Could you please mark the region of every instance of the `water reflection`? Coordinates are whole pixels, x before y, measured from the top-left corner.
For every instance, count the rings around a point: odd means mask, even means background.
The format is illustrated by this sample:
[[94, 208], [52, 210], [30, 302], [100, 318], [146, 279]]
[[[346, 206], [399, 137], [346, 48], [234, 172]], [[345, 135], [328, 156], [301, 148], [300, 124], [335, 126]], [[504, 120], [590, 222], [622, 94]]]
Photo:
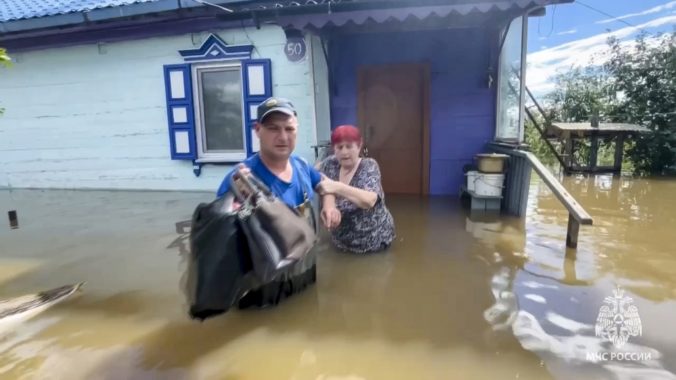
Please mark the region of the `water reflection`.
[[[526, 220], [524, 240], [512, 239], [505, 245], [506, 219], [483, 224], [479, 236], [488, 249], [482, 252], [495, 251], [493, 263], [505, 263], [494, 270], [492, 285], [495, 302], [483, 315], [497, 330], [509, 325], [522, 347], [538, 354], [552, 374], [559, 378], [569, 378], [574, 375], [590, 378], [675, 379], [673, 361], [676, 336], [672, 331], [664, 332], [670, 317], [676, 316], [676, 308], [673, 300], [675, 263], [662, 242], [668, 235], [669, 225], [673, 229], [676, 206], [673, 198], [666, 200], [660, 197], [676, 188], [670, 182], [660, 182], [657, 186], [649, 181], [600, 176], [591, 178], [577, 177], [566, 178], [564, 184], [594, 216], [597, 227], [583, 230], [580, 248], [576, 251], [565, 248], [566, 211], [542, 183], [534, 182], [531, 189], [532, 196]], [[642, 337], [632, 338], [633, 343], [619, 350], [595, 336], [596, 317], [604, 297], [612, 294], [614, 283], [628, 288], [642, 313], [646, 333]], [[594, 353], [623, 354], [632, 354], [633, 360], [618, 360], [607, 362], [589, 355]], [[650, 242], [640, 237], [642, 231], [661, 238]], [[645, 265], [651, 260], [658, 260], [663, 265], [659, 268]], [[478, 223], [467, 221], [474, 230]], [[668, 281], [663, 275], [667, 272], [672, 275]], [[663, 209], [654, 208], [658, 202]]]

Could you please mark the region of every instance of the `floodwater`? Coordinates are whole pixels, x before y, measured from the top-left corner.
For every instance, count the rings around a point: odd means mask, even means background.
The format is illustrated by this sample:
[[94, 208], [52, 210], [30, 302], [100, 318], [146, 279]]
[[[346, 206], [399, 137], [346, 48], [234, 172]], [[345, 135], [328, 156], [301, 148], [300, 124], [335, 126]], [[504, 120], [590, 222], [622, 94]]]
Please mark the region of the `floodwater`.
[[[455, 197], [442, 197], [425, 200], [393, 196], [387, 199], [397, 224], [398, 240], [386, 255], [357, 256], [335, 253], [325, 241], [319, 248], [318, 283], [274, 308], [230, 312], [202, 323], [188, 319], [180, 285], [188, 236], [179, 222], [188, 220], [196, 204], [211, 197], [204, 193], [0, 190], [0, 211], [18, 210], [19, 229], [10, 229], [6, 218], [0, 225], [0, 300], [86, 280], [82, 292], [8, 331], [0, 331], [0, 379], [335, 379], [676, 379], [676, 250], [676, 181], [603, 177], [570, 177], [563, 182], [594, 217], [594, 227], [581, 226], [578, 252], [565, 249], [567, 213], [542, 183], [533, 181], [527, 217], [522, 219], [469, 214]], [[595, 327], [600, 308], [618, 285], [637, 309], [642, 331], [620, 347], [596, 337]]]

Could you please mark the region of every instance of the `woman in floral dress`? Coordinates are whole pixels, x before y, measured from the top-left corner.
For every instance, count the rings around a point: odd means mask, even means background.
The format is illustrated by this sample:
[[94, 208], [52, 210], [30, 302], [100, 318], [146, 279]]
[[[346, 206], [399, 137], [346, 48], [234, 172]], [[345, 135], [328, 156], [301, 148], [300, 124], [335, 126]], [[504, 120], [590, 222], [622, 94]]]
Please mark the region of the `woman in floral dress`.
[[334, 245], [341, 250], [357, 253], [367, 253], [380, 251], [389, 247], [395, 237], [395, 229], [393, 217], [387, 208], [381, 182], [381, 176], [378, 164], [374, 159], [360, 157], [363, 140], [358, 129], [350, 125], [344, 125], [334, 129], [331, 136], [331, 142], [334, 154], [323, 161], [320, 166], [320, 171], [330, 180], [322, 181], [320, 192], [336, 195], [336, 206], [341, 214], [340, 222], [324, 221], [329, 227]]

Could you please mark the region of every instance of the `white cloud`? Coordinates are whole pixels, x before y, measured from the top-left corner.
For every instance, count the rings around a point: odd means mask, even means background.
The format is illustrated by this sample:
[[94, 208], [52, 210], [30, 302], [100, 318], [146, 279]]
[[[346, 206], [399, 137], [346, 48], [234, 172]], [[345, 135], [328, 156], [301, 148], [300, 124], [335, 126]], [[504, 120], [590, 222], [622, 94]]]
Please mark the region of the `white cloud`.
[[557, 33], [556, 35], [560, 36], [565, 35], [569, 35], [577, 33], [579, 31], [575, 28], [568, 30]]
[[606, 19], [596, 22], [596, 24], [604, 24], [613, 22], [619, 20], [642, 16], [661, 12], [676, 7], [676, 0], [668, 3], [648, 9], [644, 11], [636, 13], [632, 13], [610, 19]]
[[[587, 65], [593, 61], [597, 64], [603, 63], [604, 59], [603, 54], [607, 52], [607, 39], [612, 36], [620, 40], [625, 40], [643, 29], [659, 27], [665, 25], [676, 24], [676, 14], [655, 19], [633, 27], [627, 27], [611, 32], [606, 32], [545, 49], [530, 53], [527, 57], [528, 66], [527, 77], [527, 85], [534, 93], [543, 94], [553, 89], [554, 85], [549, 79], [558, 72], [567, 70], [574, 66], [582, 66]], [[625, 41], [624, 44], [629, 44], [633, 41]]]

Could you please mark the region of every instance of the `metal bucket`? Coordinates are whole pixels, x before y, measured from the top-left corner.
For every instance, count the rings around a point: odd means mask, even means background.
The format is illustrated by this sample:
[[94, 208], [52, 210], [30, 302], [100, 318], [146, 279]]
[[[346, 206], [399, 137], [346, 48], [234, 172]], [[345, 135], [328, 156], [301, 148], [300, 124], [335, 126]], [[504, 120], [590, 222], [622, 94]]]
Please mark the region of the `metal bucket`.
[[503, 173], [505, 169], [505, 162], [510, 156], [503, 154], [491, 153], [489, 154], [478, 154], [474, 157], [477, 161], [477, 164], [479, 172], [484, 173]]

